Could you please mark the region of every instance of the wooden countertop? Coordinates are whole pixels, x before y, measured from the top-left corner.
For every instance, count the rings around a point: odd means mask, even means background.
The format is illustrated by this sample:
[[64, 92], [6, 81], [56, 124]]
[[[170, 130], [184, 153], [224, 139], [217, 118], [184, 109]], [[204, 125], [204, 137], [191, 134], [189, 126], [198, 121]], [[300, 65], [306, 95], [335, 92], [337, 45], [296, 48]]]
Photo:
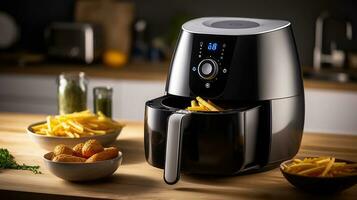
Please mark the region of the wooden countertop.
[[[98, 181], [83, 183], [68, 182], [60, 179], [51, 174], [45, 167], [41, 157], [46, 151], [37, 147], [26, 135], [25, 129], [29, 124], [45, 119], [42, 115], [0, 113], [0, 147], [9, 149], [19, 163], [23, 163], [41, 166], [42, 174], [35, 175], [28, 171], [8, 170], [0, 170], [0, 191], [1, 199], [27, 199], [31, 198], [50, 199], [81, 199], [81, 197], [90, 198], [113, 199], [238, 199], [282, 199], [297, 200], [314, 198], [315, 199], [324, 199], [328, 197], [307, 194], [296, 189], [285, 180], [278, 169], [255, 174], [241, 176], [208, 178], [183, 175], [181, 181], [177, 184], [172, 186], [166, 185], [162, 179], [162, 170], [153, 167], [146, 163], [144, 156], [143, 141], [143, 124], [139, 122], [128, 122], [116, 143], [123, 153], [124, 157], [123, 164], [111, 177]], [[313, 134], [304, 134], [302, 145], [298, 156], [332, 155], [339, 158], [357, 161], [357, 136], [353, 136]], [[357, 199], [357, 185], [330, 199]]]

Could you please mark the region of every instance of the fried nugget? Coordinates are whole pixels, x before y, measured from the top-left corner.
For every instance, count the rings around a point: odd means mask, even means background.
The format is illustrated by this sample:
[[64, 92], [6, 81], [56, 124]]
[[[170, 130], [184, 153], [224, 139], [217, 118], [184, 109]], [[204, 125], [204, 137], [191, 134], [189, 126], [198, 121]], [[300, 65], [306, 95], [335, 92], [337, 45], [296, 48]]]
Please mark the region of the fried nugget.
[[104, 150], [103, 146], [96, 140], [92, 139], [85, 142], [82, 148], [82, 156], [86, 158], [88, 158], [95, 154], [103, 151]]
[[53, 150], [55, 156], [63, 154], [68, 155], [73, 155], [74, 153], [72, 149], [62, 144], [58, 145], [54, 148], [54, 152]]
[[112, 159], [118, 156], [118, 149], [115, 147], [111, 147], [109, 148], [105, 148], [104, 151], [97, 153], [92, 156], [85, 161], [88, 163], [94, 163], [92, 162], [107, 160]]
[[75, 145], [72, 149], [75, 156], [82, 157], [83, 157], [82, 152], [82, 148], [83, 150], [84, 143], [80, 143], [76, 145]]
[[52, 160], [52, 161], [57, 162], [85, 162], [86, 160], [87, 159], [75, 156], [63, 154], [62, 154], [55, 156]]

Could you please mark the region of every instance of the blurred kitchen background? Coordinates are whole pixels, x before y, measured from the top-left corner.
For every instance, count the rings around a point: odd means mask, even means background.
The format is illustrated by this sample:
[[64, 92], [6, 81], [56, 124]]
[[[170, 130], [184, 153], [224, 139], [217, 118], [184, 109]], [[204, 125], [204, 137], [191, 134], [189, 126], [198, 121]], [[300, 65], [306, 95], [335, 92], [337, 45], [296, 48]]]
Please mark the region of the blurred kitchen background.
[[194, 1], [184, 0], [128, 0], [0, 0], [0, 112], [11, 112], [57, 114], [57, 77], [63, 71], [84, 71], [89, 78], [88, 107], [92, 108], [92, 88], [99, 85], [112, 86], [114, 90], [113, 117], [134, 120], [142, 120], [145, 101], [160, 96], [164, 93], [165, 82], [171, 55], [182, 23], [192, 18], [207, 16], [226, 16], [280, 19], [291, 21], [293, 27], [304, 76], [306, 100], [306, 112], [305, 131], [350, 134], [357, 134], [357, 2], [353, 0], [317, 0], [313, 1], [271, 0], [262, 1], [254, 0], [198, 0]]

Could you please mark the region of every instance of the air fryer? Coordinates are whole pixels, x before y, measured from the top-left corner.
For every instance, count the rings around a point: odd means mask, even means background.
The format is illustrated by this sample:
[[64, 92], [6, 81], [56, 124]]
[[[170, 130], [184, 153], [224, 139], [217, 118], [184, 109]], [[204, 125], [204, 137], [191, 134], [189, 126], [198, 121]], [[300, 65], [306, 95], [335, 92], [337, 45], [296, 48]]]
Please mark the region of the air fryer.
[[[147, 162], [154, 167], [164, 169], [164, 179], [167, 184], [174, 184], [180, 179], [180, 173], [216, 175], [233, 175], [260, 171], [276, 167], [282, 162], [295, 156], [299, 149], [302, 136], [304, 121], [304, 93], [300, 65], [290, 21], [241, 18], [213, 17], [195, 19], [187, 22], [183, 25], [170, 66], [164, 96], [146, 102], [145, 111], [144, 130], [145, 154]], [[184, 110], [196, 96], [211, 100], [225, 110], [217, 112], [199, 112]]]

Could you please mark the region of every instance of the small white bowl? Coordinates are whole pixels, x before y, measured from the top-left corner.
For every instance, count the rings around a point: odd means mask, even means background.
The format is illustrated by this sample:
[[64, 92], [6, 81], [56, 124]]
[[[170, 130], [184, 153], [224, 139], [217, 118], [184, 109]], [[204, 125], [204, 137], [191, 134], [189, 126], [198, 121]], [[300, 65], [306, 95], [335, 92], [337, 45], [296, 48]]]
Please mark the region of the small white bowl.
[[67, 146], [72, 147], [79, 143], [81, 143], [85, 142], [90, 139], [95, 139], [99, 141], [103, 146], [106, 146], [116, 141], [116, 139], [120, 133], [122, 129], [118, 129], [110, 133], [102, 135], [96, 135], [77, 138], [73, 138], [57, 136], [49, 136], [37, 134], [33, 132], [32, 127], [46, 122], [44, 121], [36, 123], [35, 123], [28, 126], [27, 131], [28, 134], [32, 141], [38, 144], [40, 147], [49, 151], [52, 151], [56, 145], [63, 144]]
[[86, 163], [64, 162], [55, 162], [50, 159], [53, 157], [53, 152], [46, 153], [43, 157], [43, 159], [47, 168], [56, 176], [65, 180], [72, 181], [86, 181], [93, 180], [106, 177], [112, 175], [118, 168], [121, 164], [123, 157], [121, 152], [119, 150], [118, 157], [108, 160], [100, 161], [92, 163]]

